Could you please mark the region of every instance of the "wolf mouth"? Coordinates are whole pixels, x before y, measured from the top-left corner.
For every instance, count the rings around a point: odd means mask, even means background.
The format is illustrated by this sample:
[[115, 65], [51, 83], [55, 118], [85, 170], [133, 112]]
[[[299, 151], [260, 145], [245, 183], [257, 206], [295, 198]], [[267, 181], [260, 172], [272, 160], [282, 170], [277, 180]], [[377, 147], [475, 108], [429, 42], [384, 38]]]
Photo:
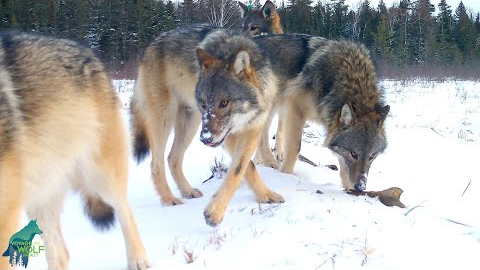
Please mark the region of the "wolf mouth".
[[222, 144], [225, 139], [228, 135], [231, 129], [229, 129], [225, 134], [225, 135], [220, 141], [213, 143], [207, 143], [206, 145], [210, 147], [214, 147], [213, 148], [217, 147]]

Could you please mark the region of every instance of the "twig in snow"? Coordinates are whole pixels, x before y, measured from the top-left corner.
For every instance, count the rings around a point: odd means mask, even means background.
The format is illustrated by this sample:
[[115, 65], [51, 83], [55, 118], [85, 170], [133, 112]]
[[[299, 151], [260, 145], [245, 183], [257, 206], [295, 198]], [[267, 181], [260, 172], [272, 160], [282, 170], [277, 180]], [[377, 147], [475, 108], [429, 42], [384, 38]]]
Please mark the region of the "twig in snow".
[[469, 227], [473, 227], [473, 226], [459, 222], [449, 219], [446, 220], [455, 224], [464, 226]]
[[406, 216], [415, 209], [420, 207], [424, 207], [421, 205], [427, 201], [426, 199], [425, 201], [424, 201], [410, 209], [404, 214]]
[[193, 250], [192, 250], [187, 249], [184, 245], [184, 257], [187, 263], [188, 264], [193, 263], [195, 261], [196, 257], [195, 255], [194, 257]]
[[299, 160], [315, 167], [326, 167], [332, 170], [337, 171], [338, 171], [338, 169], [336, 165], [318, 165], [306, 157], [301, 154], [299, 154], [298, 160]]
[[471, 178], [468, 184], [462, 194], [462, 196], [465, 194], [471, 183]]
[[202, 184], [203, 184], [210, 180], [214, 178], [220, 179], [223, 178], [226, 173], [228, 169], [228, 166], [224, 163], [223, 156], [222, 157], [220, 160], [215, 157], [214, 161], [214, 165], [212, 165], [210, 169], [211, 169], [212, 175], [207, 179], [202, 182]]
[[316, 270], [320, 268], [326, 263], [330, 260], [332, 261], [333, 268], [336, 268], [334, 267], [335, 265], [335, 257], [338, 255], [334, 254], [332, 256], [328, 258], [320, 265], [313, 270]]
[[445, 137], [443, 135], [438, 132], [432, 127], [431, 128], [432, 132], [433, 131], [442, 137]]

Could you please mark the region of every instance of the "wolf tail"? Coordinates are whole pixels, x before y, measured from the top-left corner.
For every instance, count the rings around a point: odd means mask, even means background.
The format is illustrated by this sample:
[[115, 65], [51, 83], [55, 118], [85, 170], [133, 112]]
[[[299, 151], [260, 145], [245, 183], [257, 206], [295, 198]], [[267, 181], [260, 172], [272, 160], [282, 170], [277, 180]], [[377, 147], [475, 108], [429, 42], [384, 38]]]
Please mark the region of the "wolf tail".
[[136, 105], [134, 99], [132, 99], [130, 108], [131, 116], [131, 125], [133, 136], [133, 144], [134, 156], [138, 164], [145, 159], [149, 153], [150, 149], [145, 129], [144, 122]]
[[86, 196], [85, 199], [85, 212], [95, 227], [100, 230], [106, 230], [110, 229], [113, 225], [115, 220], [114, 209], [98, 197]]

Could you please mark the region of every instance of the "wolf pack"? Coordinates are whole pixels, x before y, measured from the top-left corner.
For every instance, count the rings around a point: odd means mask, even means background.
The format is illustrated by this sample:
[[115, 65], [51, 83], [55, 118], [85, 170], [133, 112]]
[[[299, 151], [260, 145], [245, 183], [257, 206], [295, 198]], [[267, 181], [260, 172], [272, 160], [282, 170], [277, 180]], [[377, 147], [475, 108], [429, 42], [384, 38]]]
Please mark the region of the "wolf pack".
[[[204, 210], [205, 222], [211, 226], [218, 226], [224, 218], [229, 203], [244, 178], [259, 203], [284, 203], [284, 198], [266, 185], [257, 170], [259, 164], [292, 174], [301, 149], [303, 129], [307, 120], [325, 127], [326, 135], [324, 145], [338, 157], [339, 171], [342, 186], [346, 189], [365, 190], [371, 163], [388, 147], [384, 124], [390, 109], [378, 81], [370, 52], [361, 44], [343, 40], [334, 40], [297, 33], [284, 34], [279, 15], [273, 3], [268, 1], [260, 8], [251, 8], [239, 2], [242, 19], [241, 29], [227, 29], [209, 25], [193, 25], [162, 33], [145, 50], [140, 62], [130, 109], [130, 132], [125, 125], [119, 100], [105, 69], [98, 57], [90, 50], [72, 41], [12, 31], [3, 31], [0, 35], [0, 249], [6, 249], [12, 235], [19, 230], [22, 211], [41, 228], [49, 269], [68, 269], [69, 255], [60, 225], [63, 200], [70, 190], [74, 190], [83, 198], [85, 212], [95, 226], [104, 229], [111, 227], [116, 217], [122, 229], [129, 270], [146, 269], [150, 267], [127, 196], [127, 187], [130, 146], [138, 163], [151, 153], [151, 178], [163, 205], [182, 205], [182, 199], [202, 197], [202, 191], [190, 185], [184, 173], [183, 163], [186, 150], [200, 129], [200, 141], [208, 147], [222, 146], [231, 157], [231, 162], [221, 185]], [[165, 167], [167, 163], [182, 198], [176, 197], [168, 185]], [[278, 120], [274, 148], [270, 149], [269, 130], [273, 118]], [[173, 143], [166, 161], [165, 154], [168, 139], [173, 129]], [[6, 257], [0, 257], [0, 269], [7, 269], [12, 262]]]

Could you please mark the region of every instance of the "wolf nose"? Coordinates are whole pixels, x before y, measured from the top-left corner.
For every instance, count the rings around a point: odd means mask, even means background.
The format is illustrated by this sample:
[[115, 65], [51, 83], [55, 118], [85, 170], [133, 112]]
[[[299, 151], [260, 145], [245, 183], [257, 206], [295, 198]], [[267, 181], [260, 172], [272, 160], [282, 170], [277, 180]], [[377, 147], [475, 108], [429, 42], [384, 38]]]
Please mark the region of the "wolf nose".
[[355, 190], [360, 191], [362, 191], [366, 189], [367, 175], [364, 173], [362, 173], [359, 177], [359, 178], [358, 182], [354, 185]]
[[213, 139], [213, 137], [211, 133], [207, 131], [203, 131], [203, 129], [200, 135], [200, 139], [203, 144], [208, 145], [212, 143]]
[[357, 191], [362, 191], [366, 189], [366, 183], [363, 181], [359, 181], [354, 185], [354, 189]]

